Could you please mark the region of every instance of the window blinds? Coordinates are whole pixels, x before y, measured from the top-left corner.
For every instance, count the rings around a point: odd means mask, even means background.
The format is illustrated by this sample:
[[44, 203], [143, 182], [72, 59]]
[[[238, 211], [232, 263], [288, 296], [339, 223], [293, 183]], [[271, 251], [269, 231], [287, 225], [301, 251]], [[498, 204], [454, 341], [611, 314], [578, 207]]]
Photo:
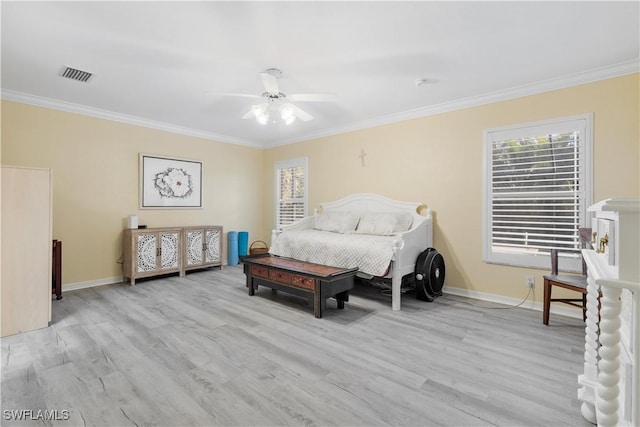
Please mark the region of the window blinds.
[[491, 236], [493, 249], [500, 251], [540, 251], [547, 252], [552, 248], [564, 248], [575, 249], [579, 248], [577, 234], [580, 222], [581, 201], [584, 191], [581, 184], [580, 132], [575, 131], [562, 133], [492, 141], [491, 200], [492, 217]]
[[278, 169], [278, 179], [277, 222], [278, 227], [289, 224], [301, 219], [305, 216], [305, 168], [302, 166], [291, 166]]

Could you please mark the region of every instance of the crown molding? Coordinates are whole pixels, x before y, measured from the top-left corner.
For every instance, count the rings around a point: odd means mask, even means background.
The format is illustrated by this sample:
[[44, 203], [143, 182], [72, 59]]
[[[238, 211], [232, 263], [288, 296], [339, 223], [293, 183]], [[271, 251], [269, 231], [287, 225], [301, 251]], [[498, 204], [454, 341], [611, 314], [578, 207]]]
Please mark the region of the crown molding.
[[324, 130], [313, 134], [307, 134], [300, 138], [268, 143], [263, 146], [269, 148], [286, 145], [380, 126], [472, 107], [508, 100], [581, 85], [640, 72], [640, 60], [635, 60], [573, 74], [545, 80], [508, 89], [483, 94], [449, 102], [419, 108], [354, 123], [347, 125]]
[[263, 149], [277, 147], [390, 124], [399, 122], [492, 103], [503, 101], [571, 87], [640, 72], [640, 60], [635, 60], [541, 81], [508, 89], [483, 94], [449, 102], [428, 106], [357, 122], [343, 126], [333, 127], [319, 132], [302, 135], [301, 137], [277, 141], [273, 140], [263, 143], [213, 133], [186, 127], [81, 105], [15, 91], [3, 89], [0, 94], [1, 99], [104, 119], [149, 128], [220, 142]]
[[218, 142], [247, 146], [254, 148], [263, 148], [262, 144], [251, 141], [213, 133], [200, 130], [134, 116], [86, 106], [53, 99], [15, 91], [2, 89], [1, 94], [1, 99], [42, 107], [88, 116], [138, 126], [159, 130], [177, 134], [195, 137]]

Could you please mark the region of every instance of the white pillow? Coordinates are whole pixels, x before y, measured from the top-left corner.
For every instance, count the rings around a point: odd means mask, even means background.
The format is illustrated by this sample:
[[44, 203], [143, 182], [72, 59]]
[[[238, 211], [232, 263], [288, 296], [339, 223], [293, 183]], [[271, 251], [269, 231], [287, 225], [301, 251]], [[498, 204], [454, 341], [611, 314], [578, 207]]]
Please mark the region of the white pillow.
[[384, 235], [392, 235], [397, 222], [395, 215], [391, 213], [365, 213], [362, 217], [358, 225], [356, 232], [361, 234]]
[[350, 233], [356, 230], [360, 217], [352, 212], [326, 212], [318, 215], [315, 219], [314, 229], [340, 233]]
[[396, 213], [397, 219], [397, 223], [394, 229], [394, 232], [403, 232], [407, 231], [411, 228], [413, 221], [413, 215], [407, 212], [400, 213]]
[[408, 213], [378, 212], [363, 214], [356, 230], [356, 233], [378, 235], [391, 235], [409, 230], [413, 221], [413, 217]]

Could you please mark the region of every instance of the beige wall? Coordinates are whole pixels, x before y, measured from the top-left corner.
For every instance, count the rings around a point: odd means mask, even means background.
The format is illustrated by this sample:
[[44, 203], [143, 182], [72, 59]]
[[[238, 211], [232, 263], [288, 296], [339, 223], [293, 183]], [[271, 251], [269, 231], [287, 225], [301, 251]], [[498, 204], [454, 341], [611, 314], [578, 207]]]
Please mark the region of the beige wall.
[[[483, 131], [488, 128], [594, 112], [594, 201], [609, 197], [640, 196], [639, 74], [636, 74], [527, 97], [470, 108], [271, 149], [265, 150], [263, 187], [265, 204], [265, 230], [272, 228], [274, 223], [273, 188], [274, 161], [298, 157], [309, 157], [309, 203], [311, 209], [326, 201], [330, 201], [355, 192], [374, 192], [399, 200], [425, 202], [435, 213], [434, 245], [444, 256], [447, 268], [447, 285], [482, 292], [516, 298], [525, 297], [524, 277], [528, 275], [536, 276], [535, 300], [541, 301], [543, 271], [487, 264], [482, 261], [483, 145]], [[362, 166], [358, 155], [362, 149], [366, 152], [366, 167]]]
[[[444, 255], [447, 266], [447, 285], [466, 289], [517, 298], [524, 297], [524, 276], [536, 275], [536, 299], [541, 300], [542, 271], [486, 264], [482, 260], [482, 163], [483, 129], [590, 112], [594, 112], [594, 200], [617, 196], [640, 196], [639, 74], [580, 86], [285, 146], [262, 150], [222, 143], [2, 100], [2, 164], [52, 168], [54, 178], [54, 238], [62, 240], [64, 247], [63, 283], [68, 284], [97, 281], [120, 276], [121, 232], [128, 214], [139, 214], [140, 223], [150, 226], [196, 225], [201, 224], [222, 225], [228, 230], [249, 230], [251, 240], [267, 238], [274, 223], [273, 189], [275, 161], [298, 157], [309, 157], [309, 207], [356, 192], [374, 192], [399, 200], [422, 201], [435, 212], [435, 247]], [[204, 210], [138, 210], [138, 156], [140, 152], [204, 161]], [[358, 156], [362, 149], [367, 153], [364, 168]]]
[[[263, 199], [258, 183], [262, 178], [263, 150], [216, 142], [105, 120], [2, 100], [2, 164], [51, 168], [53, 172], [53, 237], [63, 241], [63, 284], [72, 284], [97, 281], [122, 276], [121, 266], [117, 263], [122, 254], [121, 236], [128, 214], [137, 214], [141, 223], [151, 227], [193, 225], [223, 225], [225, 232], [224, 250], [226, 259], [226, 235], [229, 230], [248, 230], [252, 239], [261, 237]], [[203, 209], [189, 210], [138, 210], [138, 156], [140, 152], [203, 161]]]

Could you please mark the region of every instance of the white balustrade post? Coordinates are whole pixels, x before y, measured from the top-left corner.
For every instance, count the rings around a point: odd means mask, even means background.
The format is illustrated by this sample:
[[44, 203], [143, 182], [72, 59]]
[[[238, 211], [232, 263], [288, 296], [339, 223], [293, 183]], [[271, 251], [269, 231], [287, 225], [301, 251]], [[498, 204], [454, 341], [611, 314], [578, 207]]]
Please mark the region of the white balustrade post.
[[588, 280], [587, 293], [587, 306], [585, 328], [584, 373], [579, 378], [579, 382], [582, 386], [578, 392], [579, 399], [583, 401], [581, 408], [581, 412], [585, 419], [596, 425], [595, 394], [595, 389], [597, 385], [598, 365], [599, 331], [599, 312], [598, 308], [599, 302], [599, 286], [595, 284], [593, 280]]
[[620, 319], [621, 307], [620, 297], [622, 290], [614, 287], [602, 286], [600, 333], [599, 339], [601, 346], [599, 350], [598, 373], [598, 383], [596, 397], [596, 417], [599, 426], [618, 426], [619, 401], [618, 397], [620, 393], [619, 387], [620, 375], [620, 331], [621, 323]]

